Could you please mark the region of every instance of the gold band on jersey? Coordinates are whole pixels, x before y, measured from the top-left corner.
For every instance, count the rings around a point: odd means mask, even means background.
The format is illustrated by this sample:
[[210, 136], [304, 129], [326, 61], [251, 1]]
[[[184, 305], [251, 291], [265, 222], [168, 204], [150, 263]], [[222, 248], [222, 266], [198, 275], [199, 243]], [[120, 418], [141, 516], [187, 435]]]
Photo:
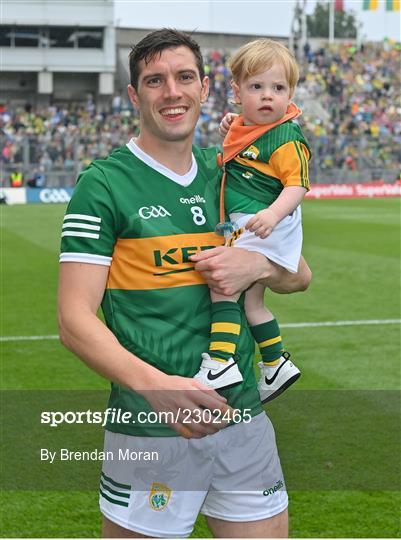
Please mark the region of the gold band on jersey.
[[181, 234], [146, 238], [126, 239], [118, 239], [115, 245], [106, 289], [131, 290], [148, 290], [204, 284], [206, 282], [199, 273], [194, 270], [194, 264], [189, 259], [190, 255], [211, 247], [222, 245], [224, 238], [212, 232], [203, 233]]

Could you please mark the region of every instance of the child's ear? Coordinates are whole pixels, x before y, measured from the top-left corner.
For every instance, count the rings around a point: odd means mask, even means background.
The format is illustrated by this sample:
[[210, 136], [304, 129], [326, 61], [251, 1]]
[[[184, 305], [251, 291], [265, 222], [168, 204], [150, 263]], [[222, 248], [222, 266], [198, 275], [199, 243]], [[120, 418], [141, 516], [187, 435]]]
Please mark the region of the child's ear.
[[239, 85], [233, 80], [231, 81], [231, 85], [233, 92], [234, 96], [234, 100], [237, 105], [241, 105], [240, 90]]

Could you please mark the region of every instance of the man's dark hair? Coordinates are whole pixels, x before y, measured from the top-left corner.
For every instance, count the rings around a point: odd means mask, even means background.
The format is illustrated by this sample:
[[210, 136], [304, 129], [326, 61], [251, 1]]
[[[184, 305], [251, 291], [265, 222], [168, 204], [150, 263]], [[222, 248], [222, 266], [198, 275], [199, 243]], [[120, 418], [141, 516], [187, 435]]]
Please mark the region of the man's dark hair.
[[202, 56], [199, 45], [190, 35], [175, 29], [165, 28], [150, 33], [146, 36], [137, 44], [132, 47], [129, 57], [129, 64], [131, 84], [136, 90], [139, 77], [139, 64], [142, 59], [147, 64], [152, 61], [166, 49], [176, 48], [182, 46], [189, 48], [194, 54], [201, 81], [204, 76], [204, 65]]

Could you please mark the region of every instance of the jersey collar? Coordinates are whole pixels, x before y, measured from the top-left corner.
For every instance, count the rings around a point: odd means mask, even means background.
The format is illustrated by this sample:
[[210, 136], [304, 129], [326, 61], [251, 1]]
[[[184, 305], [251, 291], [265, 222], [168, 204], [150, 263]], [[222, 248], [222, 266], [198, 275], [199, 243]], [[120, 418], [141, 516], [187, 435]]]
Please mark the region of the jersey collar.
[[192, 158], [192, 164], [190, 169], [185, 175], [180, 175], [171, 170], [153, 158], [145, 152], [135, 143], [135, 139], [133, 137], [126, 146], [137, 158], [156, 171], [178, 184], [185, 187], [190, 185], [196, 177], [198, 170], [198, 166], [193, 154], [191, 154]]

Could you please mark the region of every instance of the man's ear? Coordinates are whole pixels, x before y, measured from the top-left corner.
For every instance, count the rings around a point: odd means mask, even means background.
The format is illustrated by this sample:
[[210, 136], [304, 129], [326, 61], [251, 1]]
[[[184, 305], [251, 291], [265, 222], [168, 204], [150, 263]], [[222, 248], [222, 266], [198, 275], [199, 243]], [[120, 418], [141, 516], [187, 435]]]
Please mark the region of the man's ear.
[[209, 93], [209, 78], [206, 76], [205, 76], [202, 81], [202, 86], [200, 100], [201, 104], [205, 103], [206, 99], [207, 100]]
[[127, 90], [130, 101], [134, 107], [135, 108], [139, 110], [139, 102], [137, 93], [134, 87], [130, 84], [129, 84], [127, 88]]
[[231, 81], [231, 85], [233, 92], [234, 96], [234, 100], [237, 105], [241, 105], [240, 90], [239, 85], [233, 80]]

